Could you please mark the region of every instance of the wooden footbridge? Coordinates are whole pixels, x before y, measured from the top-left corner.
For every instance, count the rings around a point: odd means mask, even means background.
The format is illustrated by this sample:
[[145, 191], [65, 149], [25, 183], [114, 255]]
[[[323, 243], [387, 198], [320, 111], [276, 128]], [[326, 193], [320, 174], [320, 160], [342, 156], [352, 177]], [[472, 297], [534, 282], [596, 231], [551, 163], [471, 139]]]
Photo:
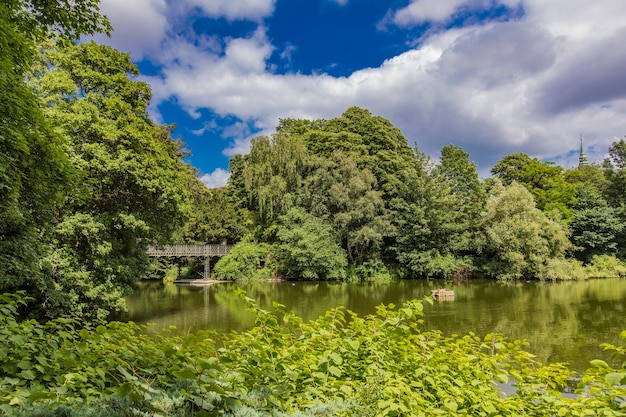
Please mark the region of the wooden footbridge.
[[[210, 277], [210, 257], [219, 257], [227, 255], [234, 245], [220, 244], [207, 244], [205, 245], [154, 245], [148, 246], [146, 253], [151, 257], [172, 257], [176, 258], [193, 257], [203, 257], [205, 258], [203, 279], [208, 280]], [[180, 264], [179, 266], [178, 276], [180, 279]]]

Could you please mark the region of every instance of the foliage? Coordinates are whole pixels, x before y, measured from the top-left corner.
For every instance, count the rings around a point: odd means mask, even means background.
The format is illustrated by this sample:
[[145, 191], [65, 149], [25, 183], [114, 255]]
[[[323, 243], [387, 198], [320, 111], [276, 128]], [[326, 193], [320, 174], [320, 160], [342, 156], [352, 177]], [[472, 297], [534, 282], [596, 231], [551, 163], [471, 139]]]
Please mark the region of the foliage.
[[509, 185], [515, 182], [522, 184], [532, 193], [538, 208], [547, 213], [554, 211], [558, 214], [552, 216], [556, 219], [563, 219], [564, 223], [570, 223], [572, 216], [572, 207], [576, 201], [575, 196], [577, 187], [570, 182], [566, 181], [562, 168], [551, 162], [542, 162], [525, 154], [519, 153], [506, 156], [493, 167], [491, 171], [505, 185]]
[[492, 276], [503, 279], [512, 279], [541, 277], [550, 259], [563, 257], [570, 244], [565, 232], [560, 224], [549, 219], [539, 210], [535, 206], [533, 196], [521, 185], [514, 182], [509, 186], [497, 185], [492, 189], [485, 209], [483, 213], [476, 242], [478, 250], [485, 255], [484, 271]]
[[575, 207], [573, 220], [570, 226], [572, 242], [576, 245], [576, 255], [578, 259], [588, 262], [596, 255], [616, 253], [619, 234], [624, 230], [624, 225], [618, 215], [618, 211], [609, 206], [599, 193], [592, 188], [580, 187], [578, 194], [578, 202]]
[[220, 280], [245, 281], [259, 279], [267, 279], [273, 276], [274, 263], [272, 260], [275, 249], [266, 243], [256, 242], [248, 236], [234, 246], [228, 255], [221, 258], [216, 264], [213, 270], [213, 278]]
[[585, 268], [580, 261], [574, 259], [552, 258], [553, 259], [548, 259], [545, 265], [537, 274], [537, 278], [544, 280], [580, 280], [588, 278], [588, 268]]
[[[617, 416], [624, 411], [626, 367], [612, 369], [604, 360], [594, 360], [577, 388], [577, 398], [564, 397], [560, 391], [572, 375], [563, 365], [542, 365], [523, 349], [524, 344], [492, 334], [482, 339], [472, 334], [444, 337], [440, 332], [422, 330], [423, 305], [417, 301], [410, 301], [397, 308], [381, 305], [375, 314], [363, 317], [341, 308], [331, 310], [318, 319], [307, 323], [276, 303], [274, 312], [262, 310], [247, 298], [248, 305], [255, 315], [257, 324], [249, 331], [219, 335], [205, 331], [177, 338], [161, 334], [149, 338], [134, 324], [112, 323], [91, 328], [78, 329], [74, 321], [58, 319], [42, 325], [33, 321], [17, 322], [14, 316], [20, 297], [4, 295], [0, 329], [1, 349], [0, 406], [7, 415], [24, 416], [46, 411], [50, 415], [78, 415], [78, 409], [98, 415], [100, 407], [116, 413], [122, 405], [129, 414], [257, 416], [419, 416], [442, 415], [510, 416], [581, 415]], [[623, 346], [603, 345], [611, 353], [623, 358], [626, 336], [622, 332]], [[509, 382], [517, 388], [513, 394], [502, 395], [500, 384]]]
[[332, 279], [345, 278], [347, 265], [345, 253], [339, 244], [338, 237], [329, 223], [306, 212], [300, 208], [292, 208], [285, 215], [280, 217], [277, 233], [279, 244], [280, 261], [281, 269], [287, 278], [308, 279]]
[[30, 279], [39, 275], [37, 261], [44, 251], [40, 233], [46, 229], [70, 184], [71, 172], [67, 158], [64, 153], [62, 138], [54, 132], [41, 107], [41, 103], [25, 84], [25, 80], [30, 74], [33, 59], [36, 55], [35, 42], [50, 36], [52, 31], [66, 40], [76, 39], [81, 35], [108, 31], [110, 27], [106, 19], [98, 13], [97, 1], [87, 0], [68, 2], [53, 2], [38, 0], [5, 0], [0, 5], [0, 290], [5, 290], [26, 287]]
[[590, 263], [587, 266], [587, 273], [590, 278], [592, 278], [626, 277], [626, 264], [614, 256], [605, 254], [601, 255], [594, 255], [591, 259]]
[[298, 188], [307, 157], [307, 151], [305, 145], [299, 138], [279, 133], [271, 138], [261, 136], [253, 139], [250, 152], [246, 157], [246, 165], [242, 172], [243, 182], [248, 196], [250, 207], [257, 210], [262, 221], [269, 224], [279, 216], [285, 213], [291, 206], [291, 195]]
[[337, 232], [350, 264], [360, 264], [368, 260], [379, 257], [384, 235], [391, 226], [385, 210], [381, 192], [377, 190], [376, 179], [368, 169], [359, 169], [355, 159], [336, 150], [327, 158], [311, 158], [309, 166], [310, 172], [303, 181], [302, 187], [297, 194], [297, 203], [308, 211], [330, 222]]
[[193, 188], [193, 205], [189, 220], [185, 225], [183, 233], [184, 241], [188, 243], [205, 244], [226, 242], [233, 243], [242, 239], [248, 228], [247, 210], [236, 207], [231, 194], [227, 188], [208, 190], [199, 180], [197, 186]]
[[67, 153], [75, 170], [76, 185], [68, 194], [64, 205], [55, 214], [49, 254], [43, 261], [44, 278], [35, 282], [31, 291], [37, 298], [42, 314], [53, 317], [71, 312], [84, 318], [106, 317], [110, 312], [123, 309], [122, 295], [147, 271], [147, 260], [142, 241], [166, 241], [182, 225], [188, 211], [189, 183], [196, 173], [183, 162], [182, 144], [171, 140], [171, 126], [157, 126], [148, 118], [147, 109], [151, 94], [148, 85], [131, 78], [139, 73], [128, 55], [92, 42], [46, 50], [39, 74], [31, 83], [46, 105], [46, 113], [67, 141]]

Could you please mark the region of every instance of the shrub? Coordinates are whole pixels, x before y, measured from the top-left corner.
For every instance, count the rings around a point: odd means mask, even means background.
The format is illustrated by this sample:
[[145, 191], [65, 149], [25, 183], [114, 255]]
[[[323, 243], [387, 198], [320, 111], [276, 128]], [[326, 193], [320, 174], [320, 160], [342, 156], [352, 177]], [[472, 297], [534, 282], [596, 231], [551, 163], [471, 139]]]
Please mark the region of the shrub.
[[589, 277], [599, 278], [626, 277], [626, 265], [613, 255], [594, 255], [591, 260], [591, 261], [587, 266], [587, 273]]

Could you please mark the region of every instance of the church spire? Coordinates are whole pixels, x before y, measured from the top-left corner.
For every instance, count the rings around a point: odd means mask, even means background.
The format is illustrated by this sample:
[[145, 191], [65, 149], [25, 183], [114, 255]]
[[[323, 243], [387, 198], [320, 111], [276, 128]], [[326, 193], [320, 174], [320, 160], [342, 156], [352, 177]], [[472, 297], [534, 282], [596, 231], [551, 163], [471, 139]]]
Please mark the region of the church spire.
[[579, 166], [589, 165], [589, 163], [583, 146], [583, 142], [582, 133], [580, 136], [580, 151], [579, 162]]

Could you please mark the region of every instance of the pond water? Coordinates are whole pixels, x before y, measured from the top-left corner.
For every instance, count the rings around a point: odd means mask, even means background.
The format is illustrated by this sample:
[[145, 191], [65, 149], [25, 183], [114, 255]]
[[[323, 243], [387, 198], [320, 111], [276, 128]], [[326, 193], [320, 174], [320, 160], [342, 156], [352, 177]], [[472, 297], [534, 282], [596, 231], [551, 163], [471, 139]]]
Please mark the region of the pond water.
[[343, 306], [361, 315], [374, 314], [376, 305], [393, 303], [397, 306], [407, 300], [420, 299], [430, 294], [431, 289], [446, 287], [455, 291], [454, 300], [425, 303], [424, 328], [441, 330], [445, 334], [466, 334], [471, 331], [481, 337], [492, 332], [501, 333], [512, 339], [525, 339], [529, 342], [528, 350], [536, 355], [540, 362], [566, 362], [573, 370], [582, 371], [588, 367], [589, 360], [596, 358], [608, 359], [608, 355], [598, 346], [604, 342], [619, 344], [621, 331], [626, 329], [626, 279], [608, 279], [557, 283], [474, 281], [448, 282], [433, 280], [408, 280], [385, 282], [344, 283], [334, 282], [288, 282], [244, 284], [222, 283], [202, 287], [148, 282], [142, 283], [137, 292], [127, 298], [128, 313], [120, 319], [153, 324], [154, 331], [175, 325], [179, 334], [201, 329], [209, 329], [224, 332], [244, 330], [253, 326], [254, 318], [246, 309], [245, 302], [235, 294], [235, 289], [242, 289], [262, 307], [270, 309], [273, 301], [279, 302], [306, 320], [315, 319], [332, 307]]

